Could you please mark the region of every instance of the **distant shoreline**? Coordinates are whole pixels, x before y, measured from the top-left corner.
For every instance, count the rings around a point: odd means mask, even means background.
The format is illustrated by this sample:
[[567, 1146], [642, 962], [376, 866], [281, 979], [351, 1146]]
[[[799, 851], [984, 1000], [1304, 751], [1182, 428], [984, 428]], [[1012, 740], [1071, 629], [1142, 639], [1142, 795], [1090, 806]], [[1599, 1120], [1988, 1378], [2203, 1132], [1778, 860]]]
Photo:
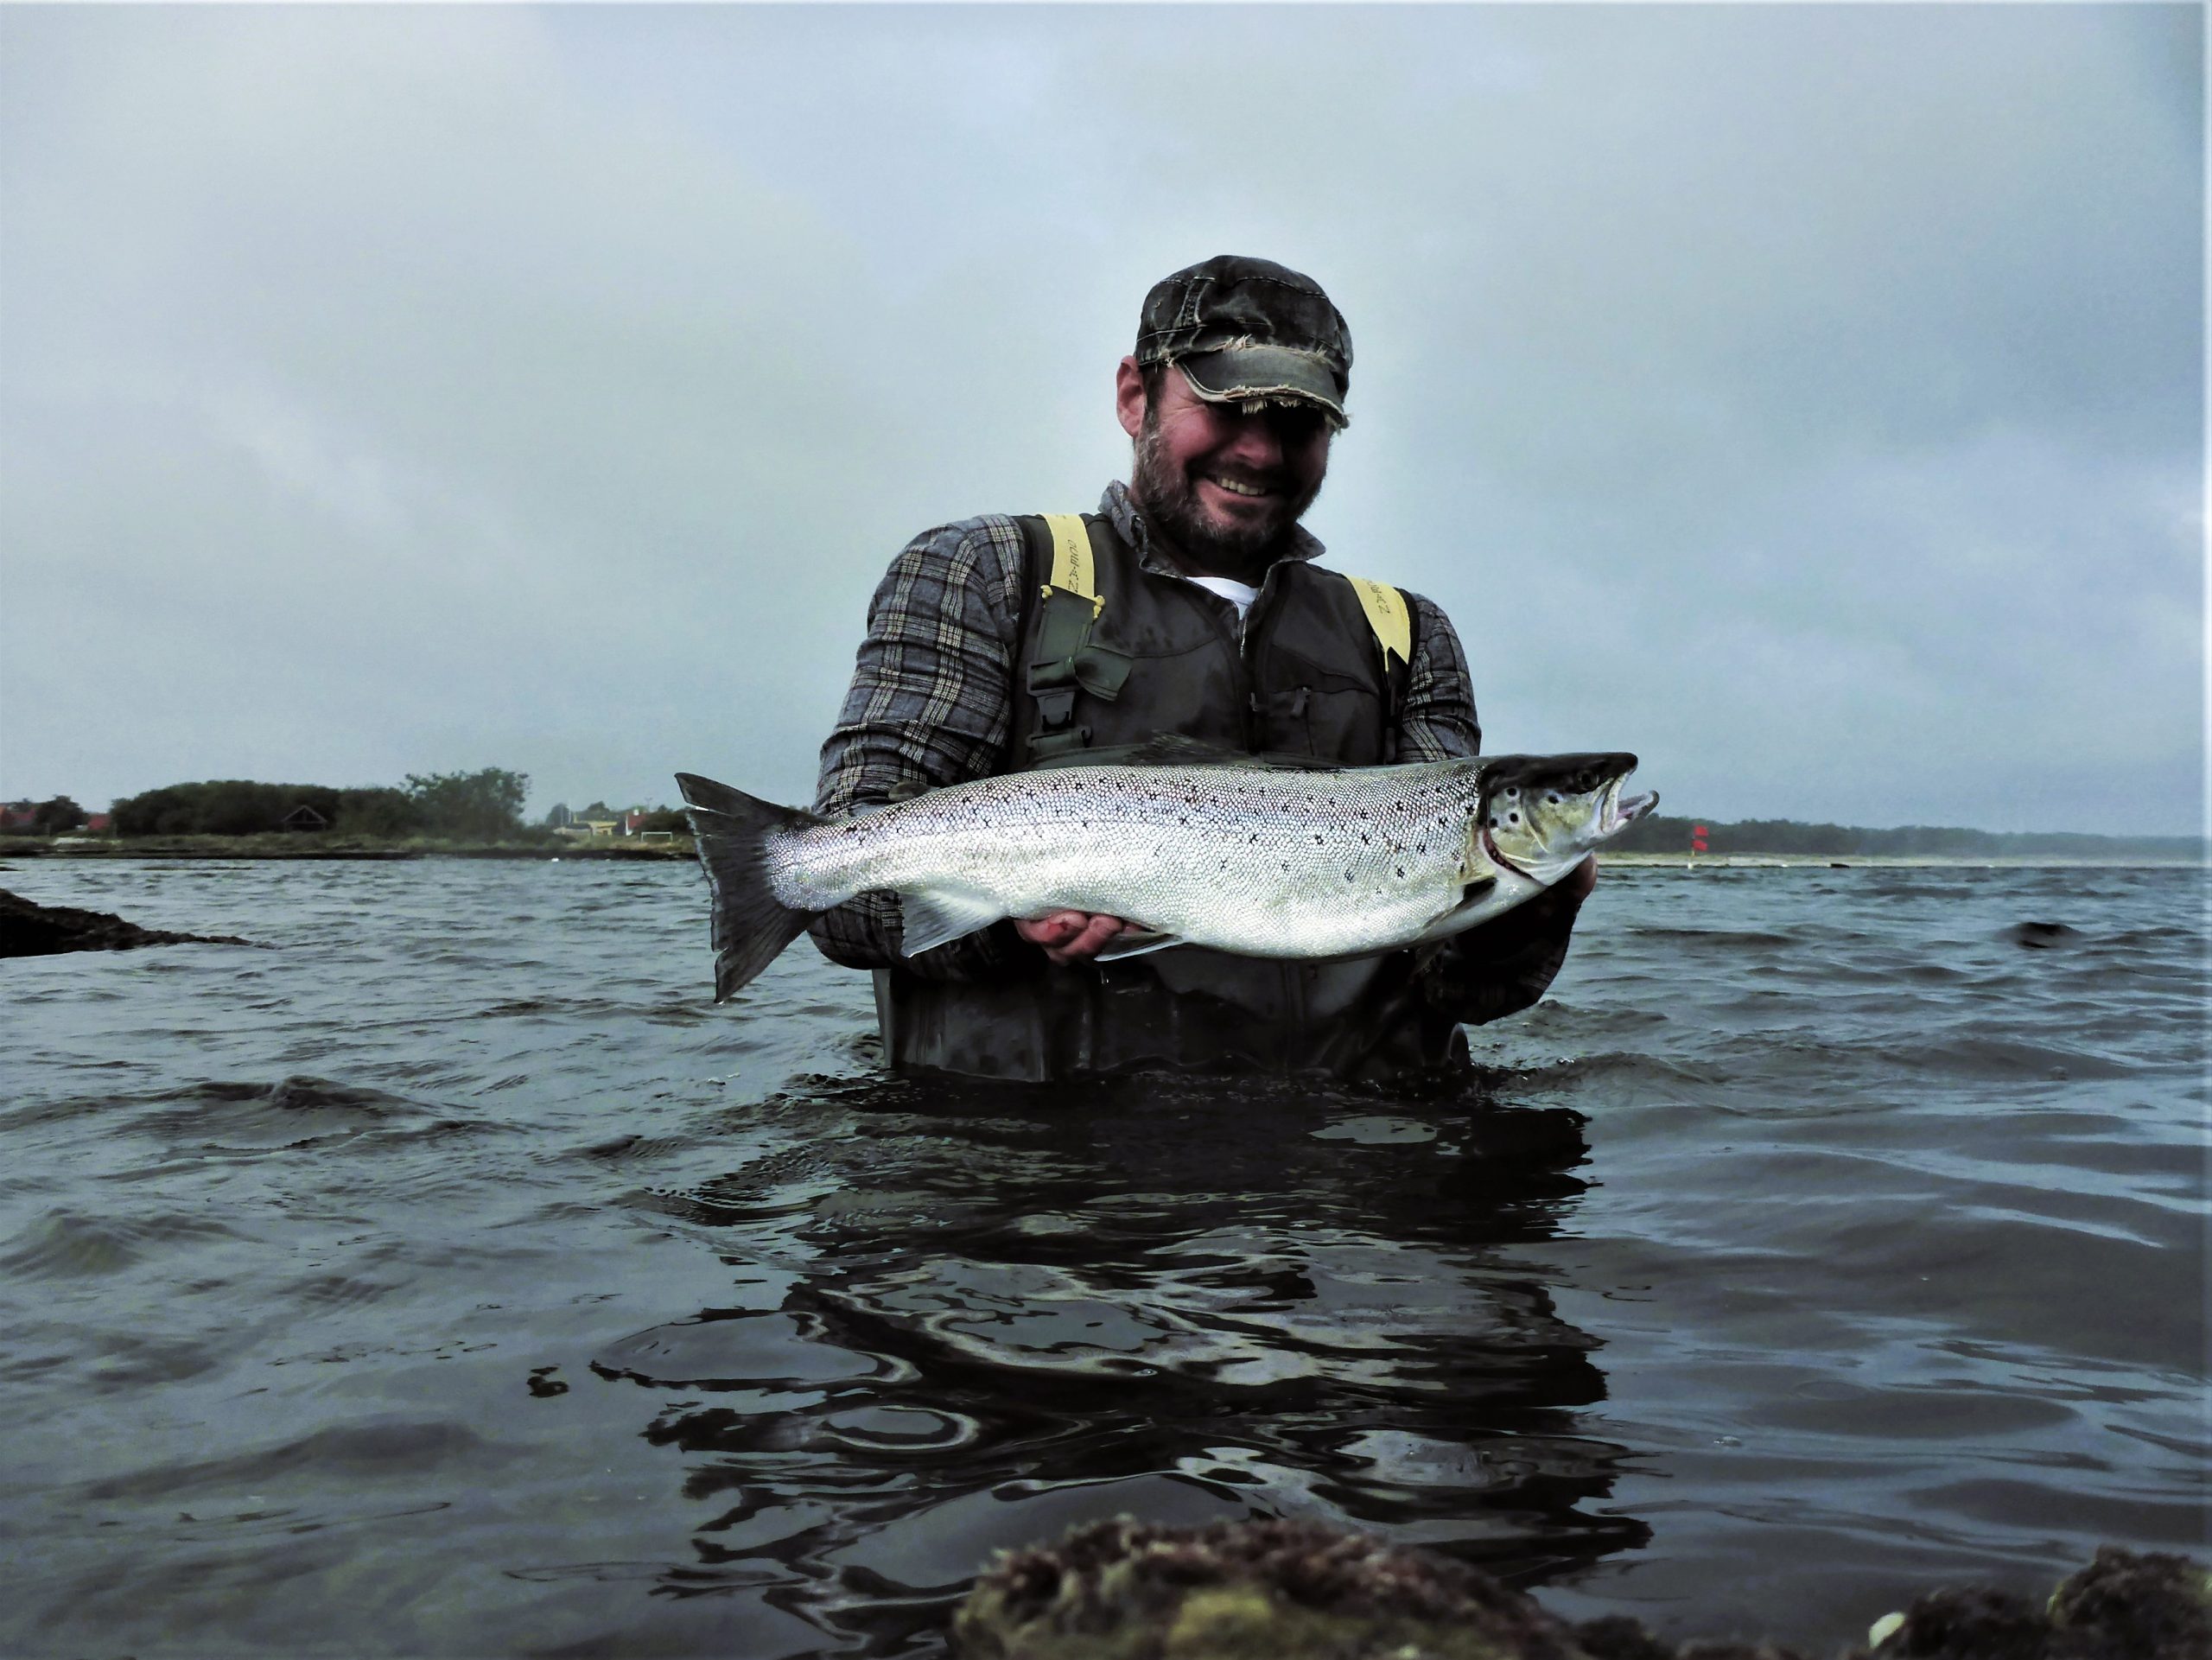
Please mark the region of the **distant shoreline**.
[[241, 836], [209, 836], [54, 838], [17, 837], [0, 840], [0, 862], [9, 858], [200, 860], [204, 861], [408, 861], [435, 859], [605, 862], [691, 860], [696, 856], [690, 837], [646, 844], [630, 839], [599, 837], [588, 842], [509, 843], [384, 842], [340, 839], [320, 834], [271, 835]]
[[2152, 868], [2208, 869], [2206, 861], [2147, 855], [2070, 855], [2057, 853], [2010, 855], [1840, 855], [1741, 852], [1691, 856], [1682, 853], [1610, 852], [1599, 850], [1600, 864], [1609, 866], [1744, 868]]
[[[18, 838], [0, 839], [0, 862], [10, 857], [44, 859], [124, 859], [227, 862], [254, 861], [391, 862], [448, 859], [602, 862], [692, 861], [696, 855], [690, 837], [649, 844], [611, 838], [561, 843], [335, 841], [318, 835], [274, 835], [260, 836]], [[2140, 855], [1829, 855], [1745, 851], [1691, 856], [1683, 853], [1600, 852], [1601, 863], [1616, 868], [2208, 868], [2204, 861]]]

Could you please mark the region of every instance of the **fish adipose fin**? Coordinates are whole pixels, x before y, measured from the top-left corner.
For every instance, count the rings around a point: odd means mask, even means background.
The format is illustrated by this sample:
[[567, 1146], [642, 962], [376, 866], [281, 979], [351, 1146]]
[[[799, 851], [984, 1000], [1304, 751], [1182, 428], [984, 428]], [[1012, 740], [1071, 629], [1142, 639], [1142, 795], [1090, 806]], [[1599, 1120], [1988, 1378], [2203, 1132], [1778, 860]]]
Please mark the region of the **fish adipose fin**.
[[997, 900], [961, 889], [936, 889], [925, 894], [900, 893], [901, 953], [909, 957], [987, 928], [1003, 919], [1007, 913]]
[[820, 822], [810, 813], [765, 802], [702, 776], [677, 773], [711, 894], [711, 941], [715, 951], [715, 1002], [725, 1002], [766, 968], [820, 913], [785, 906], [772, 890], [764, 855], [770, 836]]

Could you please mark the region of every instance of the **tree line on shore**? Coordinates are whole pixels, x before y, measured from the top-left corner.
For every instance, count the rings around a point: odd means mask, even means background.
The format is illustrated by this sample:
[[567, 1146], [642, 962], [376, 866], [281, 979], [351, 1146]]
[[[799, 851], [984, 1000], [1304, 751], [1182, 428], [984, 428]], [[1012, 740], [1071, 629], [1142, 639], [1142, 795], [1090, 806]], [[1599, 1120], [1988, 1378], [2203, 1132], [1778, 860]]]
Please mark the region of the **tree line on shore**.
[[317, 785], [217, 780], [164, 785], [113, 803], [112, 826], [119, 836], [249, 835], [309, 827], [357, 837], [387, 838], [416, 836], [474, 840], [499, 840], [521, 835], [528, 775], [493, 766], [469, 773], [407, 776], [403, 785], [344, 788]]
[[1878, 829], [1787, 820], [1697, 821], [1686, 817], [1651, 815], [1631, 825], [1608, 845], [1608, 851], [1681, 853], [1691, 849], [1693, 831], [1701, 825], [1709, 850], [1716, 855], [1734, 853], [1839, 856], [1955, 857], [2062, 855], [2202, 858], [2205, 843], [2191, 836], [2117, 836], [2074, 832], [1995, 832], [1971, 829], [1916, 825]]

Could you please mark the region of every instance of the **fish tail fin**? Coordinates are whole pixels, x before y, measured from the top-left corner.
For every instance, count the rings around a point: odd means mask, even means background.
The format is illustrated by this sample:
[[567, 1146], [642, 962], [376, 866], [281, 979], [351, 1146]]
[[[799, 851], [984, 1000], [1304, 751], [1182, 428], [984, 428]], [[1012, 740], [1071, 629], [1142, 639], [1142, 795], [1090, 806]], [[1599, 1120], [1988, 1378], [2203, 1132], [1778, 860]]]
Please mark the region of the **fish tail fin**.
[[699, 775], [676, 774], [711, 892], [711, 942], [715, 951], [715, 1002], [725, 1002], [762, 971], [820, 913], [786, 906], [773, 892], [765, 855], [772, 837], [822, 822], [811, 813], [766, 802]]

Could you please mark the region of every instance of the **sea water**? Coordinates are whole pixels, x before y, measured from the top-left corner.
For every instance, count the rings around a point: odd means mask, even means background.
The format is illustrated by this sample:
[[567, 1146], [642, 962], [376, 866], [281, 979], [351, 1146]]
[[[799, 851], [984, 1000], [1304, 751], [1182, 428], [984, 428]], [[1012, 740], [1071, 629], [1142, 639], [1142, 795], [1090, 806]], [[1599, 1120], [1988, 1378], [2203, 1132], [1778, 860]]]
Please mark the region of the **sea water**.
[[0, 962], [0, 1651], [57, 1655], [939, 1654], [946, 1614], [989, 1555], [1099, 1517], [1318, 1517], [1439, 1550], [1511, 1579], [1569, 1618], [1630, 1612], [1669, 1638], [1763, 1634], [1825, 1654], [1938, 1582], [2043, 1590], [2104, 1542], [2206, 1554], [2205, 900], [2194, 868], [1608, 868], [1553, 994], [1530, 1014], [1475, 1033], [1478, 1078], [1461, 1091], [1393, 1092], [1154, 1078], [1059, 1091], [901, 1083], [880, 1072], [867, 982], [796, 945], [730, 1007], [710, 1007], [703, 887], [690, 867], [566, 862], [198, 863], [41, 859], [0, 874], [25, 897], [251, 941]]

